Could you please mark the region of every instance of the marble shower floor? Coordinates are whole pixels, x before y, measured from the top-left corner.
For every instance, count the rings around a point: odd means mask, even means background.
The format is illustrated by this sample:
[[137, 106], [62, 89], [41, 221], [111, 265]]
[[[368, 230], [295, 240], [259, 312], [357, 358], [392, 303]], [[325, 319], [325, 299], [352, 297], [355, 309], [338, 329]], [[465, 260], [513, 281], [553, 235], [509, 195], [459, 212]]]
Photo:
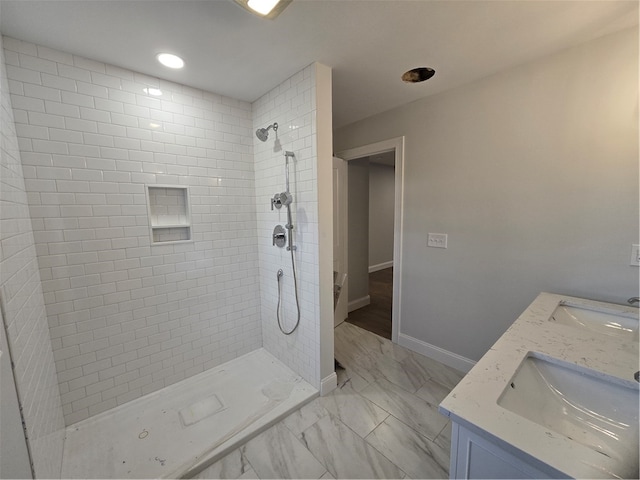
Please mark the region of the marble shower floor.
[[281, 478], [448, 478], [450, 439], [451, 428], [448, 420], [437, 412], [437, 405], [461, 379], [464, 374], [392, 343], [388, 340], [345, 322], [335, 329], [335, 356], [346, 370], [338, 370], [338, 388], [328, 396], [317, 398], [199, 473], [195, 478], [258, 479]]
[[197, 473], [289, 414], [317, 395], [317, 390], [263, 349], [259, 349], [222, 365], [111, 410], [77, 423], [67, 428], [63, 455], [62, 478], [179, 478]]

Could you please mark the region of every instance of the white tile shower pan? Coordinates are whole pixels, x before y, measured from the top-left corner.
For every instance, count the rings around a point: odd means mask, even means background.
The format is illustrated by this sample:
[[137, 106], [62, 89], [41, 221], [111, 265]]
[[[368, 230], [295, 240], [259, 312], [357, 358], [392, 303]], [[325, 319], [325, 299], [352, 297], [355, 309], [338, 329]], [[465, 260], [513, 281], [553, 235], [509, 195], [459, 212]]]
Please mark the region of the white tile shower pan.
[[318, 391], [265, 350], [259, 349], [222, 365], [111, 410], [67, 427], [63, 459], [62, 478], [179, 478], [192, 476], [253, 436], [267, 428], [317, 395]]

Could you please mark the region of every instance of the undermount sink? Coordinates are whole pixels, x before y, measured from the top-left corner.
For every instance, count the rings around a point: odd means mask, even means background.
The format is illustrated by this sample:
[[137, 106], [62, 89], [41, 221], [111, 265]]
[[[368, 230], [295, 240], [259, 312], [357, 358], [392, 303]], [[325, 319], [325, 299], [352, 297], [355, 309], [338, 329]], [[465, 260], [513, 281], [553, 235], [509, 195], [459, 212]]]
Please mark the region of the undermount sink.
[[564, 436], [589, 448], [614, 461], [606, 463], [612, 471], [601, 472], [605, 475], [622, 478], [638, 478], [639, 467], [638, 458], [639, 439], [638, 430], [638, 410], [639, 390], [632, 378], [627, 382], [542, 355], [531, 352], [522, 362], [496, 403], [504, 408], [542, 426], [550, 431]]
[[639, 338], [638, 333], [638, 314], [611, 311], [590, 309], [573, 305], [566, 303], [561, 303], [555, 310], [548, 320], [550, 321], [574, 327], [586, 329], [595, 333], [637, 342]]

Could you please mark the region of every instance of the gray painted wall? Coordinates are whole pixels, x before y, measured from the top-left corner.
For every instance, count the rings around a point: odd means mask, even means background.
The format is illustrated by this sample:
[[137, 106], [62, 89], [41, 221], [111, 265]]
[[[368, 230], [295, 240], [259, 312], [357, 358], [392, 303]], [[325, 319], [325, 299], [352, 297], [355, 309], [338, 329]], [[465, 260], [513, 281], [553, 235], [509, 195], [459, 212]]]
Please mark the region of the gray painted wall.
[[369, 173], [369, 267], [393, 261], [394, 233], [394, 217], [395, 171], [394, 167], [370, 162]]
[[[405, 135], [405, 165], [402, 315], [400, 333], [477, 361], [504, 331], [542, 290], [621, 303], [638, 292], [638, 268], [629, 266], [631, 243], [638, 243], [638, 29], [634, 28], [531, 62], [462, 87], [378, 115], [333, 132], [335, 152]], [[449, 249], [427, 247], [427, 232], [448, 233]]]

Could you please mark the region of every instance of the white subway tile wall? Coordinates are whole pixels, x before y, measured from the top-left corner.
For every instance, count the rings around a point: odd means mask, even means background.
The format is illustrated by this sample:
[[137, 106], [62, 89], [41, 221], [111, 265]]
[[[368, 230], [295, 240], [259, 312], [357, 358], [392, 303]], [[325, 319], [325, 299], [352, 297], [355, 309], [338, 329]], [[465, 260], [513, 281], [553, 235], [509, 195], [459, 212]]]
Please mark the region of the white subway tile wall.
[[[62, 457], [65, 427], [53, 358], [52, 349], [36, 255], [36, 246], [29, 215], [28, 194], [25, 187], [7, 78], [3, 45], [0, 37], [0, 215], [0, 293], [12, 356], [15, 366], [15, 373], [35, 471], [37, 478], [60, 478]], [[35, 138], [42, 135], [41, 127], [32, 125], [31, 130]], [[19, 52], [8, 52], [6, 59], [14, 63]], [[16, 75], [22, 78], [32, 78], [34, 73], [28, 70]], [[47, 120], [39, 119], [41, 123]]]
[[[316, 82], [315, 65], [310, 65], [275, 88], [253, 104], [254, 118], [254, 130], [278, 122], [277, 134], [270, 130], [268, 140], [263, 143], [254, 136], [256, 201], [258, 224], [262, 310], [263, 345], [266, 349], [315, 387], [320, 389], [320, 357], [318, 245], [318, 216], [316, 171], [317, 155], [315, 125], [316, 112], [315, 97]], [[297, 317], [290, 252], [272, 245], [272, 232], [277, 223], [284, 226], [287, 222], [286, 208], [271, 210], [270, 201], [274, 194], [286, 190], [284, 151], [293, 151], [295, 158], [290, 159], [290, 189], [294, 199], [292, 211], [294, 226], [295, 259], [298, 272], [298, 288], [301, 314], [300, 327], [290, 336], [283, 335], [278, 328], [276, 313], [278, 296], [277, 271], [283, 269], [281, 317], [283, 326], [288, 332], [294, 325]]]
[[[254, 174], [252, 108], [250, 104], [5, 37], [7, 71], [58, 378], [66, 423], [71, 424], [186, 378], [262, 346]], [[152, 184], [189, 186], [193, 242], [164, 245], [151, 245], [145, 187]], [[150, 95], [149, 88], [162, 90], [162, 96]]]

